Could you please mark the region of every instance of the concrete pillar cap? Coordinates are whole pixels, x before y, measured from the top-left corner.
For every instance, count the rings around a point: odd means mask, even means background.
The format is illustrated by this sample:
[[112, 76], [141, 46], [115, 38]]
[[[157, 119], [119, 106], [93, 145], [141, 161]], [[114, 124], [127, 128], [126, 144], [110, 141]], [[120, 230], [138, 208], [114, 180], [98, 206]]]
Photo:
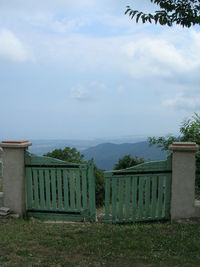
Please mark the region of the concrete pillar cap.
[[6, 140], [4, 141], [3, 141], [0, 143], [0, 147], [3, 148], [25, 148], [30, 146], [33, 144], [30, 141], [26, 140]]
[[198, 151], [199, 147], [195, 142], [174, 142], [173, 144], [169, 146], [169, 149], [173, 151], [185, 151], [194, 152]]

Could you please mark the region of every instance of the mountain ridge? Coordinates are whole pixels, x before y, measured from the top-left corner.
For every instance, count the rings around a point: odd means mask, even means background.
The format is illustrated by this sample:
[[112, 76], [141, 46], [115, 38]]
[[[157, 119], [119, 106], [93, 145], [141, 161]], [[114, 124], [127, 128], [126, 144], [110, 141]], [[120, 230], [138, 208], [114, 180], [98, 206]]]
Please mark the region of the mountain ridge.
[[107, 170], [112, 169], [113, 169], [115, 164], [117, 163], [119, 159], [126, 155], [130, 155], [134, 157], [144, 158], [145, 161], [160, 160], [162, 160], [166, 158], [167, 154], [166, 152], [155, 146], [150, 147], [148, 142], [146, 141], [142, 141], [144, 142], [130, 143], [119, 144], [109, 143], [111, 142], [100, 144], [82, 151], [81, 152], [84, 156], [86, 160], [93, 158], [96, 165], [101, 169]]

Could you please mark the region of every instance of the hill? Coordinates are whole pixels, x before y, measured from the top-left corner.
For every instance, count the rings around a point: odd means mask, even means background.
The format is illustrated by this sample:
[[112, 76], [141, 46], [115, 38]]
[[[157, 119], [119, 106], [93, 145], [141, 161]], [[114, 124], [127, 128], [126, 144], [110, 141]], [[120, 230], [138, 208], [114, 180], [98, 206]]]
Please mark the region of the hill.
[[145, 142], [119, 144], [107, 143], [100, 144], [82, 151], [81, 152], [84, 156], [86, 160], [88, 160], [92, 158], [94, 159], [96, 165], [101, 169], [108, 170], [113, 169], [114, 165], [118, 162], [119, 159], [128, 154], [129, 154], [133, 157], [138, 156], [136, 157], [144, 158], [145, 161], [157, 160], [161, 160], [166, 158], [166, 152], [162, 151], [158, 148], [155, 146], [149, 147], [149, 145], [147, 141], [143, 141]]

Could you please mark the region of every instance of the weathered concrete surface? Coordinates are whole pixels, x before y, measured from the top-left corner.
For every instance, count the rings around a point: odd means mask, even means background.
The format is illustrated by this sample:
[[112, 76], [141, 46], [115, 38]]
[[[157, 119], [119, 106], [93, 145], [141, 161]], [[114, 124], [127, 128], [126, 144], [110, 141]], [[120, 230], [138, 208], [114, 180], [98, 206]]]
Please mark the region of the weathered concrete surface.
[[174, 143], [169, 147], [173, 151], [172, 162], [172, 184], [171, 207], [171, 219], [173, 220], [190, 218], [196, 216], [195, 201], [195, 183], [196, 165], [195, 154], [199, 147], [194, 143], [179, 143]]
[[29, 142], [23, 142], [15, 141], [17, 142], [11, 141], [7, 142], [3, 141], [5, 142], [0, 143], [0, 147], [3, 147], [4, 152], [3, 157], [4, 170], [3, 171], [3, 177], [4, 206], [10, 208], [11, 212], [19, 214], [21, 216], [25, 214], [26, 208], [26, 203], [25, 180], [25, 171], [24, 156], [24, 152], [27, 147], [32, 144]]

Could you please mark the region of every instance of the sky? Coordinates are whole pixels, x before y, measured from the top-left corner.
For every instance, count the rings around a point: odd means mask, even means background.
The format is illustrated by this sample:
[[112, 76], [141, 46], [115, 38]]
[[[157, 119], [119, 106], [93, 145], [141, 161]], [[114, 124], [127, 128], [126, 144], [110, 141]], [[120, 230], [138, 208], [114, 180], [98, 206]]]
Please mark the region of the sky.
[[166, 135], [171, 133], [178, 134], [180, 125], [183, 119], [191, 117], [194, 113], [200, 111], [200, 33], [199, 26], [184, 30], [181, 26], [165, 27], [132, 22], [124, 13], [127, 5], [149, 12], [154, 9], [149, 0], [140, 0], [136, 1], [128, 0], [40, 0], [0, 0], [0, 139], [83, 139], [140, 137]]

